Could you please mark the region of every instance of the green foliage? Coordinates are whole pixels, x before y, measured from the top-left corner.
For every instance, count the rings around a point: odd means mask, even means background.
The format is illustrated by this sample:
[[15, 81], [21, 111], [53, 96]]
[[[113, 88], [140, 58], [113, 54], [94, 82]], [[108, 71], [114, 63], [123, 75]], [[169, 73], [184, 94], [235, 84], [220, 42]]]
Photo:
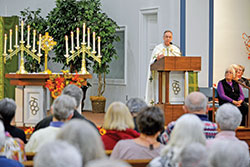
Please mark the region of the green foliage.
[[[26, 42], [25, 45], [27, 44], [27, 35], [28, 29], [27, 31], [27, 26], [30, 25], [30, 45], [33, 46], [33, 32], [34, 28], [36, 31], [36, 43], [38, 41], [39, 37], [38, 38], [39, 34], [40, 34], [44, 35], [47, 28], [47, 24], [46, 19], [45, 19], [40, 15], [41, 11], [40, 7], [38, 10], [34, 11], [32, 11], [28, 8], [20, 12], [21, 14], [20, 20], [23, 20], [24, 22], [24, 38]], [[41, 62], [40, 64], [34, 59], [30, 56], [28, 56], [25, 52], [24, 57], [25, 55], [25, 61], [24, 66], [25, 64], [25, 69], [29, 72], [39, 72], [41, 71], [41, 67], [44, 63], [44, 54], [41, 58]], [[37, 52], [35, 53], [38, 53], [38, 47], [37, 43], [36, 44], [36, 48]], [[20, 33], [20, 28], [19, 31]]]

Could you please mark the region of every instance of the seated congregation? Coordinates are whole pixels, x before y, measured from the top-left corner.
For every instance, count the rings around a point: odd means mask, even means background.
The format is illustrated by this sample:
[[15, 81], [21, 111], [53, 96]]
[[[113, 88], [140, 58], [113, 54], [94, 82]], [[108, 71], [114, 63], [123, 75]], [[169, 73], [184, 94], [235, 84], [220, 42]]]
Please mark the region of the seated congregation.
[[[155, 106], [149, 106], [142, 100], [138, 98], [131, 98], [125, 105], [121, 102], [114, 102], [109, 106], [104, 118], [104, 122], [102, 127], [98, 127], [92, 122], [80, 114], [76, 110], [80, 104], [83, 96], [82, 90], [74, 85], [70, 85], [66, 86], [61, 95], [55, 99], [51, 107], [51, 111], [52, 115], [45, 118], [37, 124], [33, 133], [27, 142], [23, 130], [11, 125], [11, 122], [15, 114], [16, 106], [14, 101], [6, 98], [0, 101], [0, 146], [1, 150], [0, 163], [0, 167], [15, 167], [24, 166], [47, 167], [122, 167], [139, 166], [160, 167], [249, 167], [249, 147], [245, 141], [239, 140], [236, 136], [236, 129], [245, 121], [244, 116], [246, 115], [241, 109], [239, 104], [244, 96], [241, 98], [241, 87], [231, 79], [234, 69], [226, 69], [225, 78], [218, 85], [219, 100], [223, 101], [217, 111], [215, 117], [216, 123], [209, 121], [207, 114], [208, 110], [208, 101], [205, 95], [199, 92], [192, 92], [185, 99], [183, 109], [185, 113], [175, 121], [171, 122], [165, 127], [165, 123], [164, 112], [159, 108]], [[34, 157], [31, 164], [27, 165], [27, 159], [25, 153], [28, 155], [32, 152]], [[238, 92], [237, 97], [231, 97], [227, 84], [235, 89], [234, 94]], [[100, 130], [105, 130], [101, 134]]]

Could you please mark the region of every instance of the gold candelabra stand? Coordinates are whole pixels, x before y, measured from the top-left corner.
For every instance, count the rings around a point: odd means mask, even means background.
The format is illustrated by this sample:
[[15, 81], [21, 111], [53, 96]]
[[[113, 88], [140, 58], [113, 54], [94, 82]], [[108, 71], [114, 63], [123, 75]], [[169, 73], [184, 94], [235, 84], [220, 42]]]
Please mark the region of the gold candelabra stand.
[[66, 55], [63, 55], [67, 58], [66, 59], [68, 65], [70, 61], [75, 59], [78, 55], [79, 58], [81, 53], [82, 54], [81, 71], [77, 72], [80, 74], [89, 74], [89, 73], [86, 68], [86, 54], [91, 57], [100, 64], [98, 65], [101, 66], [101, 57], [102, 57], [100, 53], [101, 52], [100, 45], [101, 40], [99, 36], [98, 39], [98, 54], [96, 57], [95, 44], [95, 32], [93, 32], [93, 49], [91, 52], [90, 41], [90, 30], [89, 28], [87, 29], [88, 31], [87, 41], [88, 43], [85, 42], [85, 22], [83, 25], [83, 41], [81, 44], [81, 48], [79, 45], [79, 28], [77, 28], [77, 46], [75, 47], [76, 51], [74, 49], [74, 35], [72, 31], [71, 34], [71, 52], [70, 50], [71, 55], [68, 54], [68, 36], [65, 36], [66, 46]]
[[[24, 53], [25, 51], [28, 55], [32, 56], [33, 59], [36, 59], [40, 64], [40, 57], [43, 55], [39, 52], [37, 55], [35, 54], [36, 52], [34, 45], [33, 44], [33, 48], [30, 52], [31, 45], [30, 47], [29, 40], [29, 35], [28, 36], [28, 42], [26, 46], [25, 45], [24, 46], [25, 42], [23, 39], [23, 22], [22, 20], [21, 27], [21, 40], [19, 41], [20, 45], [19, 47], [17, 40], [18, 42], [18, 27], [16, 24], [16, 42], [14, 46], [15, 49], [13, 51], [12, 46], [12, 30], [10, 30], [10, 48], [8, 49], [9, 55], [6, 50], [7, 46], [7, 34], [5, 34], [4, 43], [4, 51], [3, 55], [4, 59], [4, 63], [6, 64], [6, 61], [10, 59], [12, 59], [13, 56], [18, 54], [20, 51], [20, 57], [21, 55], [20, 61], [20, 65], [19, 70], [15, 73], [20, 74], [25, 74], [29, 73], [25, 70], [24, 63]], [[28, 28], [28, 35], [30, 30], [30, 29], [29, 25]]]

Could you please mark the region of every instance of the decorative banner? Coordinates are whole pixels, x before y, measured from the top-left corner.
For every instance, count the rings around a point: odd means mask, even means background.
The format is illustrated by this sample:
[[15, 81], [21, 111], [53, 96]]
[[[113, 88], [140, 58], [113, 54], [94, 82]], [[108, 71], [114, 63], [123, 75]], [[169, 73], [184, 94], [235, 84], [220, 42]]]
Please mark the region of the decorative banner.
[[245, 33], [243, 33], [242, 36], [243, 40], [244, 38], [244, 43], [246, 47], [248, 54], [248, 59], [250, 59], [250, 36], [249, 36]]
[[183, 104], [184, 100], [184, 96], [185, 90], [184, 85], [185, 87], [185, 76], [183, 72], [172, 71], [173, 72], [170, 72], [169, 90], [169, 100], [171, 104]]

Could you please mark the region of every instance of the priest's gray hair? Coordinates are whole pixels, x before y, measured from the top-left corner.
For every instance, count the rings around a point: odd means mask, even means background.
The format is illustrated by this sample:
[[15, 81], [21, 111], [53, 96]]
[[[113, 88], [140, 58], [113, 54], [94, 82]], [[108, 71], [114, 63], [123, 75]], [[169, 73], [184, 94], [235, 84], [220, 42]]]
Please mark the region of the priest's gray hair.
[[211, 167], [248, 167], [249, 165], [249, 152], [248, 147], [244, 146], [240, 141], [226, 140], [219, 140], [215, 142], [214, 142], [209, 151], [209, 163]]
[[80, 155], [80, 153], [75, 147], [68, 143], [63, 141], [54, 141], [43, 145], [34, 158], [34, 166], [37, 167], [82, 167], [81, 153]]
[[133, 113], [137, 113], [141, 111], [141, 109], [147, 107], [147, 105], [145, 101], [139, 98], [132, 98], [128, 100], [126, 104], [129, 109], [130, 112]]
[[206, 141], [204, 133], [204, 125], [200, 119], [196, 115], [192, 114], [184, 114], [177, 120], [173, 130], [171, 133], [169, 142], [168, 143], [162, 150], [162, 151], [161, 155], [164, 156], [168, 154], [169, 152], [173, 151], [173, 161], [177, 163], [179, 160], [180, 154], [184, 148], [192, 143], [196, 142], [200, 143], [204, 145], [206, 144]]
[[72, 120], [71, 120], [64, 125], [60, 130], [57, 136], [57, 139], [66, 141], [78, 148], [81, 154], [82, 158], [83, 166], [89, 161], [97, 159], [101, 159], [105, 157], [105, 153], [102, 141], [100, 136], [94, 127], [88, 122], [84, 120], [76, 119]]
[[1, 120], [0, 123], [0, 151], [3, 146], [4, 146], [5, 142], [5, 129], [3, 124]]
[[75, 98], [76, 102], [77, 103], [76, 108], [78, 108], [81, 102], [83, 97], [83, 93], [82, 89], [73, 84], [70, 84], [66, 86], [63, 90], [62, 94], [68, 95], [74, 98]]
[[86, 163], [88, 164], [84, 167], [131, 167], [131, 165], [130, 165], [126, 162], [119, 160], [103, 159], [99, 160], [90, 161], [89, 163]]
[[199, 92], [194, 92], [190, 93], [186, 98], [185, 101], [185, 105], [187, 108], [189, 112], [193, 112], [203, 110], [205, 112], [207, 109], [207, 99], [205, 95], [203, 93]]
[[208, 167], [208, 161], [207, 156], [208, 158], [208, 153], [205, 146], [199, 143], [192, 143], [184, 148], [184, 149], [180, 155], [180, 161], [181, 167]]
[[236, 129], [240, 124], [242, 120], [242, 115], [238, 108], [232, 104], [228, 103], [226, 103], [219, 107], [216, 113], [216, 121], [219, 125], [220, 129], [223, 130], [235, 131]]
[[63, 120], [67, 120], [71, 114], [72, 116], [74, 111], [74, 110], [76, 106], [76, 102], [74, 98], [70, 96], [66, 95], [60, 95], [62, 96], [58, 96], [53, 103], [52, 107], [53, 109], [53, 115], [56, 119], [60, 121]]

